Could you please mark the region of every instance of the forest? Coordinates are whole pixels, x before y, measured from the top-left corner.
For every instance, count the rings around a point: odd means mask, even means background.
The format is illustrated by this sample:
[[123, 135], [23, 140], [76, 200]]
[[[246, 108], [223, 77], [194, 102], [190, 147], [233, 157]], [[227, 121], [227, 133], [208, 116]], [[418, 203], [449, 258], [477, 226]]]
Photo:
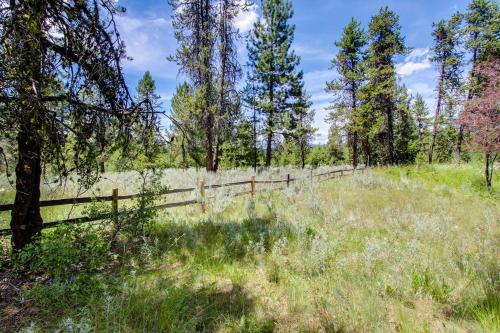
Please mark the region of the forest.
[[[500, 332], [500, 190], [498, 157], [500, 152], [500, 6], [497, 0], [469, 0], [465, 6], [428, 25], [431, 30], [425, 68], [433, 71], [432, 93], [407, 86], [400, 64], [421, 51], [409, 43], [400, 14], [387, 5], [377, 7], [366, 21], [352, 6], [342, 31], [329, 31], [331, 39], [314, 41], [328, 48], [328, 77], [320, 87], [329, 104], [321, 109], [311, 91], [309, 61], [296, 38], [311, 31], [299, 30], [302, 0], [152, 0], [143, 2], [107, 0], [0, 0], [0, 332]], [[145, 68], [133, 84], [128, 64], [135, 63], [124, 37], [131, 28], [122, 24], [129, 13], [123, 3], [143, 7], [160, 1], [168, 11], [162, 33], [171, 37], [175, 46], [161, 56], [165, 65], [177, 72], [171, 98], [164, 99], [165, 72]], [[254, 16], [248, 29], [242, 29], [241, 18]], [[337, 19], [340, 12], [323, 13]]]

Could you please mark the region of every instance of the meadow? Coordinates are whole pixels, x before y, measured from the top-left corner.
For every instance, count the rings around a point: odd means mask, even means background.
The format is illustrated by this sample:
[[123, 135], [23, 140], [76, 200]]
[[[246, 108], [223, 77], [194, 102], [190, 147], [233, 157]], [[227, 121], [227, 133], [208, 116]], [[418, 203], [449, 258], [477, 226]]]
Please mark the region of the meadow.
[[[217, 194], [204, 215], [198, 205], [160, 212], [140, 237], [120, 241], [113, 249], [114, 256], [102, 261], [91, 274], [77, 275], [78, 268], [65, 275], [55, 274], [48, 268], [57, 267], [57, 260], [42, 267], [40, 274], [20, 289], [10, 304], [0, 303], [2, 313], [0, 325], [6, 331], [42, 332], [46, 331], [69, 332], [498, 332], [500, 328], [500, 188], [495, 179], [493, 193], [485, 192], [480, 167], [472, 165], [438, 165], [431, 167], [397, 167], [374, 169], [365, 174], [313, 183], [308, 178], [280, 191], [258, 192], [254, 200], [249, 196], [235, 198], [227, 193]], [[168, 170], [161, 181], [173, 187], [190, 187], [203, 176], [192, 169], [180, 175]], [[72, 232], [64, 229], [45, 232], [47, 248], [67, 251], [61, 237]], [[253, 171], [233, 170], [213, 178], [206, 182], [247, 180]], [[103, 192], [116, 185], [132, 185], [131, 175], [117, 174], [113, 181], [103, 180], [100, 185]], [[278, 178], [287, 173], [304, 174], [301, 170], [278, 169], [261, 174], [258, 178]], [[15, 273], [5, 270], [0, 277], [6, 279]], [[64, 195], [71, 195], [75, 189], [68, 187]]]

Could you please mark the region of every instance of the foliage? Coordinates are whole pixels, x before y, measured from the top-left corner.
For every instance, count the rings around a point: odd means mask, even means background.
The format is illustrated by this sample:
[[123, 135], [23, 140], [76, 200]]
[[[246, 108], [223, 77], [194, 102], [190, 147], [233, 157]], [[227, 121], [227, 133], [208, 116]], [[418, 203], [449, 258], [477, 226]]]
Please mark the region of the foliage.
[[368, 144], [372, 157], [368, 159], [370, 165], [377, 163], [391, 164], [396, 162], [396, 156], [394, 144], [394, 114], [396, 110], [397, 88], [395, 67], [394, 60], [397, 55], [403, 55], [407, 53], [407, 49], [404, 38], [401, 34], [401, 28], [398, 15], [386, 7], [382, 7], [378, 14], [372, 17], [369, 26], [368, 35], [370, 43], [366, 62], [367, 68], [368, 82], [363, 89], [363, 113], [367, 116], [364, 120], [364, 130], [370, 138]]
[[13, 244], [19, 250], [40, 234], [42, 223], [39, 204], [41, 175], [43, 165], [50, 165], [59, 177], [64, 178], [72, 172], [77, 174], [83, 187], [88, 189], [98, 178], [100, 156], [111, 143], [118, 142], [125, 146], [139, 124], [149, 128], [148, 120], [153, 119], [152, 110], [145, 104], [133, 102], [122, 74], [121, 61], [125, 56], [124, 45], [116, 29], [114, 17], [125, 10], [111, 0], [93, 0], [72, 2], [58, 1], [31, 1], [2, 2], [0, 19], [0, 142], [16, 145], [17, 151], [16, 184], [17, 189], [11, 222]]
[[[358, 109], [360, 105], [361, 101], [359, 90], [361, 89], [366, 79], [365, 61], [366, 53], [367, 37], [360, 24], [357, 20], [352, 19], [348, 25], [344, 28], [342, 37], [339, 41], [335, 42], [335, 46], [340, 48], [338, 54], [332, 61], [332, 68], [335, 68], [340, 76], [338, 79], [327, 83], [326, 91], [335, 94], [336, 102], [329, 107], [331, 110], [327, 120], [335, 127], [342, 126], [342, 130], [347, 132], [348, 139], [352, 157], [352, 162], [355, 167], [358, 163], [358, 151], [360, 151], [360, 141], [367, 141], [366, 133], [361, 133], [362, 123]], [[367, 153], [365, 150], [365, 157]], [[361, 137], [362, 134], [366, 135]]]
[[476, 150], [485, 153], [486, 165], [485, 174], [487, 187], [490, 188], [496, 158], [500, 152], [500, 113], [499, 109], [500, 97], [500, 60], [490, 62], [482, 63], [477, 66], [475, 70], [475, 76], [481, 78], [482, 84], [478, 95], [466, 103], [465, 110], [460, 114], [459, 123], [473, 132], [473, 136], [472, 143]]
[[[235, 25], [235, 19], [241, 12], [247, 10], [249, 5], [246, 1], [228, 0], [199, 0], [195, 1], [177, 0], [170, 0], [173, 16], [173, 26], [175, 30], [175, 37], [179, 44], [177, 51], [170, 59], [179, 65], [181, 72], [187, 75], [195, 92], [197, 107], [184, 110], [184, 112], [192, 112], [199, 122], [200, 132], [202, 140], [205, 165], [208, 171], [217, 171], [221, 155], [220, 149], [225, 141], [226, 136], [239, 112], [239, 97], [235, 92], [236, 81], [241, 75], [240, 66], [237, 59], [237, 50], [235, 43], [239, 35]], [[182, 132], [183, 140], [195, 140], [186, 136], [190, 133], [184, 129], [184, 123], [174, 120], [174, 125]]]
[[293, 15], [292, 5], [289, 0], [263, 0], [262, 5], [262, 19], [255, 23], [249, 39], [248, 46], [249, 60], [248, 64], [251, 69], [248, 78], [254, 85], [256, 105], [258, 110], [264, 118], [263, 125], [263, 132], [266, 142], [266, 166], [270, 167], [272, 158], [272, 147], [275, 134], [283, 130], [286, 113], [290, 111], [291, 83], [296, 79], [295, 75], [302, 75], [296, 73], [300, 59], [291, 48], [295, 31], [295, 26], [289, 23]]
[[[462, 20], [462, 15], [456, 12], [449, 21], [443, 20], [433, 24], [434, 29], [433, 33], [434, 41], [434, 45], [432, 49], [434, 56], [430, 59], [439, 66], [439, 75], [437, 89], [437, 99], [428, 159], [429, 163], [433, 163], [435, 146], [437, 151], [437, 160], [443, 162], [450, 160], [456, 140], [453, 128], [453, 123], [455, 118], [453, 113], [456, 102], [456, 96], [459, 92], [462, 83], [461, 78], [463, 62], [462, 41], [460, 35], [460, 27]], [[447, 115], [443, 116], [443, 105]]]

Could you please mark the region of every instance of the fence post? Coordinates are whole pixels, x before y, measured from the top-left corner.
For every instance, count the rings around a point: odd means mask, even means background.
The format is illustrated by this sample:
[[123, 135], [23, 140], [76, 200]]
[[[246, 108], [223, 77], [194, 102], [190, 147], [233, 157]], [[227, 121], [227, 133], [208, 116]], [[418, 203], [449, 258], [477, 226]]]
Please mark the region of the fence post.
[[289, 187], [290, 183], [290, 174], [287, 174], [287, 187]]
[[313, 171], [311, 167], [310, 174], [310, 179], [312, 183], [313, 180]]
[[201, 208], [203, 213], [207, 212], [206, 211], [205, 194], [205, 181], [203, 180], [201, 180], [199, 186], [200, 186]]
[[118, 189], [113, 189], [112, 192], [112, 208], [113, 218], [115, 223], [118, 223]]
[[251, 193], [252, 197], [255, 196], [255, 176], [251, 176], [251, 180], [249, 181], [251, 181], [250, 186], [251, 184]]
[[345, 176], [344, 175], [344, 171], [342, 168], [341, 173], [341, 177]]

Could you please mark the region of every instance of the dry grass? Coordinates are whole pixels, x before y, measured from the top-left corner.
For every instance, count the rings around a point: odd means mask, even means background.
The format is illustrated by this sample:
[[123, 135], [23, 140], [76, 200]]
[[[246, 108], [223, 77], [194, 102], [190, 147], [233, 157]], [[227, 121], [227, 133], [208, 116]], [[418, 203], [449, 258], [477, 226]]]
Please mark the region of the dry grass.
[[[280, 192], [259, 194], [255, 200], [221, 195], [204, 216], [200, 215], [199, 206], [163, 213], [138, 252], [128, 251], [122, 271], [110, 283], [113, 287], [105, 297], [99, 296], [76, 308], [59, 311], [57, 316], [46, 311], [34, 320], [32, 331], [58, 327], [64, 331], [149, 332], [427, 332], [498, 332], [500, 328], [500, 224], [500, 204], [495, 194], [482, 193], [475, 185], [478, 172], [473, 166], [459, 168], [440, 166], [431, 169], [395, 168], [372, 171], [368, 174], [320, 183], [300, 182]], [[464, 182], [457, 182], [449, 173], [461, 176]], [[46, 303], [47, 311], [55, 305]]]

